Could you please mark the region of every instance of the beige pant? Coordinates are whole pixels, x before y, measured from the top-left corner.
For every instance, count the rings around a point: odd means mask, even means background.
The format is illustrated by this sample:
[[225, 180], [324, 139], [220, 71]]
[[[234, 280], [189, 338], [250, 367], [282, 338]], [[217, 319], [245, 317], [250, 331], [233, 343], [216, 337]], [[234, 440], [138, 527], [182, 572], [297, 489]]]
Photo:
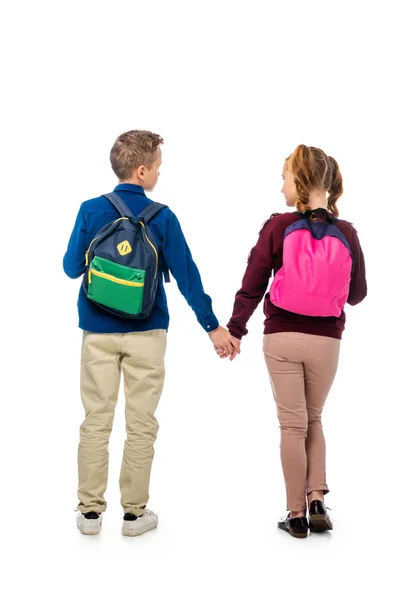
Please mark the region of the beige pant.
[[340, 347], [340, 340], [328, 337], [291, 332], [264, 335], [264, 352], [276, 405], [281, 431], [281, 459], [287, 494], [287, 510], [298, 511], [304, 510], [306, 506], [306, 494], [321, 489], [325, 494], [329, 491], [326, 481], [325, 458], [325, 441], [321, 421], [322, 410], [336, 373]]
[[129, 512], [139, 516], [143, 513], [149, 497], [149, 481], [154, 452], [153, 445], [157, 437], [158, 427], [155, 412], [162, 392], [165, 374], [164, 361], [167, 335], [165, 330], [158, 330], [125, 334], [100, 334], [83, 332], [81, 368], [81, 394], [86, 417], [81, 426], [78, 453], [79, 486], [78, 491], [79, 503], [77, 509], [82, 512], [105, 512], [107, 504], [104, 498], [108, 477], [108, 447], [120, 385], [121, 370], [124, 376], [126, 432], [127, 436], [125, 443], [120, 478], [121, 502], [124, 512]]

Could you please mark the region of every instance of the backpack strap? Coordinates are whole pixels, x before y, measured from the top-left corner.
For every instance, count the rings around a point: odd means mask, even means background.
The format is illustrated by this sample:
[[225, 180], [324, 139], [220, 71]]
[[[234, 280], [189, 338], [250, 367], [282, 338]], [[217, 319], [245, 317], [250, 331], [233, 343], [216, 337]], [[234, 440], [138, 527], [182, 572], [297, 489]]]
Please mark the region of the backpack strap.
[[126, 217], [134, 219], [136, 218], [134, 216], [127, 206], [123, 201], [120, 196], [113, 192], [114, 193], [104, 194], [104, 195], [111, 203], [116, 209], [122, 217]]
[[[147, 223], [161, 211], [162, 209], [167, 207], [167, 205], [155, 202], [152, 202], [143, 212], [138, 215], [138, 219]], [[165, 283], [170, 283], [170, 279], [169, 270], [165, 265], [162, 269], [163, 274]]]
[[328, 223], [335, 223], [338, 219], [331, 214], [326, 210], [322, 208], [318, 208], [313, 210], [309, 210], [304, 213], [299, 213], [297, 210], [296, 212], [302, 216], [302, 218], [306, 219], [310, 219], [311, 215], [316, 215], [317, 217], [322, 214], [325, 218]]
[[160, 212], [163, 208], [168, 207], [165, 205], [160, 203], [154, 202], [151, 203], [146, 209], [139, 214], [137, 218], [146, 222], [148, 222]]

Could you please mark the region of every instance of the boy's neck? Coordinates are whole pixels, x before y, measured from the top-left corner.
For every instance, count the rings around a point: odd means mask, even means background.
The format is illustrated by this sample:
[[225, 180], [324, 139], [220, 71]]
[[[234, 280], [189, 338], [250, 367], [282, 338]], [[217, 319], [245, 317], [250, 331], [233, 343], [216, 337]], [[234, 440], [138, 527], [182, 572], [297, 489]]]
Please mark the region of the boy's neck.
[[126, 184], [139, 185], [137, 186], [143, 187], [139, 179], [134, 177], [134, 178], [123, 180], [121, 180], [119, 181], [119, 185]]

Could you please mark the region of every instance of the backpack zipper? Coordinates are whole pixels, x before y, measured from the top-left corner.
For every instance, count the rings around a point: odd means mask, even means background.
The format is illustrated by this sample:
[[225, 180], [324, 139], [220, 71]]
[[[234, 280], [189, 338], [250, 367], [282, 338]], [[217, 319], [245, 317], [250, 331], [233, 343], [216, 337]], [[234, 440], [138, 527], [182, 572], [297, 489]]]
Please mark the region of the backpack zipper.
[[92, 268], [89, 271], [89, 283], [91, 283], [91, 274], [95, 274], [94, 275], [114, 282], [120, 284], [132, 287], [144, 287], [144, 283], [139, 283], [125, 280], [103, 273], [98, 271]]
[[142, 226], [144, 230], [145, 237], [147, 241], [153, 249], [155, 253], [156, 257], [156, 268], [154, 278], [155, 280], [158, 272], [158, 253], [155, 247], [151, 242], [148, 237], [146, 233], [145, 226], [143, 222], [141, 220], [140, 223]]
[[101, 236], [96, 236], [91, 242], [87, 251], [85, 255], [85, 266], [89, 265], [88, 264], [88, 260], [89, 254], [91, 247], [95, 240], [99, 238]]
[[126, 217], [122, 217], [118, 219], [113, 222], [112, 224], [114, 224], [119, 221], [122, 220], [130, 220]]

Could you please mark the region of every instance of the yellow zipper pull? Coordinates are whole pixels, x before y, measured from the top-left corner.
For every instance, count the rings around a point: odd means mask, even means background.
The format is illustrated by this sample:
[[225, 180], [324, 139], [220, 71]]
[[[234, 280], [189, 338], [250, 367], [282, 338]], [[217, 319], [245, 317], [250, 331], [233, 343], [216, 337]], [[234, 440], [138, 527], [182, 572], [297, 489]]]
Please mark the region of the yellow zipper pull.
[[89, 285], [91, 282], [91, 272], [89, 269], [88, 277]]

